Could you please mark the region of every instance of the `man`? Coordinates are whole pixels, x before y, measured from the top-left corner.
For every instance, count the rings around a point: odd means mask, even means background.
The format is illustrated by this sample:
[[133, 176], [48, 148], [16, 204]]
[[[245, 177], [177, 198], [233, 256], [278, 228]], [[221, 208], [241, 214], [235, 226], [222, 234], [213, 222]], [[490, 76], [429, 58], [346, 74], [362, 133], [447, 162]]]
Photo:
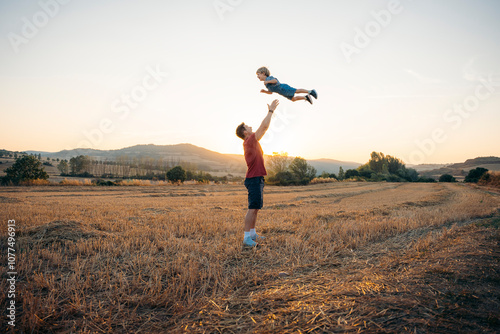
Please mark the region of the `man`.
[[236, 135], [244, 140], [244, 153], [246, 162], [248, 167], [244, 184], [248, 191], [248, 201], [249, 205], [244, 224], [244, 246], [253, 247], [257, 246], [256, 240], [261, 240], [265, 238], [256, 234], [255, 229], [258, 211], [263, 207], [263, 199], [264, 177], [267, 173], [264, 164], [263, 152], [259, 142], [269, 128], [273, 113], [280, 102], [276, 98], [268, 107], [268, 114], [264, 119], [256, 132], [252, 132], [252, 127], [241, 123], [236, 130]]

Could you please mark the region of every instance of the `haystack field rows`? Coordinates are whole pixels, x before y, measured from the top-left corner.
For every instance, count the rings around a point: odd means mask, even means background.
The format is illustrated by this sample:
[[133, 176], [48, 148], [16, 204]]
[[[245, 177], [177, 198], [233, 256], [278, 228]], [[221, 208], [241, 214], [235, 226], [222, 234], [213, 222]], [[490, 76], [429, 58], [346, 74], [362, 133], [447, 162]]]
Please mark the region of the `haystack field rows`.
[[[378, 183], [338, 183], [297, 187], [265, 187], [264, 210], [259, 211], [257, 231], [267, 238], [255, 249], [242, 248], [243, 218], [246, 212], [247, 194], [243, 185], [212, 185], [92, 187], [88, 186], [6, 187], [0, 189], [2, 257], [7, 253], [7, 220], [16, 220], [16, 333], [296, 333], [494, 333], [500, 330], [500, 286], [499, 247], [500, 195], [462, 184]], [[7, 291], [7, 265], [0, 267], [2, 291]], [[12, 330], [3, 316], [2, 330]], [[8, 302], [4, 299], [1, 306], [5, 311]]]

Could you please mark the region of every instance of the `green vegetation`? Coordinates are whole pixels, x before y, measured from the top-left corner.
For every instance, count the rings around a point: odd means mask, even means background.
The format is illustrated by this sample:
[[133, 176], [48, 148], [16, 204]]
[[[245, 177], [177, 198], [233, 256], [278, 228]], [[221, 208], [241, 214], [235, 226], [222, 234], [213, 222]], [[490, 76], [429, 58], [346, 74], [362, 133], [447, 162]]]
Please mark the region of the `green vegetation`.
[[6, 175], [1, 178], [1, 183], [5, 185], [13, 184], [14, 185], [18, 185], [28, 181], [37, 180], [47, 180], [49, 177], [45, 171], [41, 161], [34, 156], [28, 155], [24, 155], [19, 158], [17, 158], [15, 163], [10, 167], [5, 170]]
[[[390, 182], [435, 182], [434, 178], [425, 178], [419, 177], [418, 173], [415, 169], [406, 167], [403, 161], [395, 157], [378, 152], [372, 152], [370, 156], [370, 160], [356, 169], [349, 169], [345, 172], [342, 166], [339, 169], [338, 175], [323, 172], [317, 180], [325, 179], [335, 179], [340, 181], [347, 180], [355, 181]], [[313, 167], [309, 166], [305, 160], [301, 158], [296, 158], [293, 160], [285, 153], [275, 154], [267, 160], [268, 180], [269, 184], [288, 185], [308, 184], [315, 176], [316, 171]]]
[[169, 181], [173, 182], [174, 183], [178, 182], [183, 183], [186, 179], [186, 173], [184, 169], [180, 166], [175, 166], [175, 167], [169, 170], [166, 175]]
[[456, 180], [452, 175], [448, 174], [444, 174], [439, 178], [439, 182], [456, 182]]
[[464, 182], [466, 182], [477, 183], [488, 171], [488, 169], [477, 167], [477, 168], [470, 170], [468, 174], [465, 178]]
[[405, 164], [399, 159], [389, 155], [385, 155], [381, 152], [372, 152], [369, 161], [355, 169], [349, 169], [345, 171], [340, 167], [337, 179], [340, 180], [370, 181], [381, 182], [379, 181], [396, 182], [434, 182], [434, 179], [425, 179], [419, 178], [417, 171], [411, 168], [406, 168]]
[[311, 180], [315, 178], [317, 172], [315, 168], [308, 164], [304, 158], [297, 157], [292, 160], [292, 158], [288, 157], [287, 153], [276, 153], [267, 159], [266, 163], [267, 165], [268, 177], [266, 181], [270, 184], [285, 186], [290, 185], [305, 185], [309, 184]]
[[[120, 157], [115, 161], [104, 161], [96, 160], [88, 156], [81, 155], [68, 160], [60, 160], [57, 167], [62, 176], [88, 177], [124, 179], [131, 179], [161, 181], [183, 182], [187, 180], [193, 180], [202, 183], [207, 183], [212, 181], [218, 183], [224, 183], [228, 181], [238, 181], [242, 179], [231, 175], [220, 177], [213, 176], [206, 172], [196, 170], [195, 164], [189, 163], [185, 163], [172, 159], [134, 158]], [[168, 173], [177, 166], [177, 169], [171, 174], [172, 179], [168, 177]], [[180, 172], [179, 167], [185, 172], [183, 177], [181, 172], [178, 176], [174, 173]]]

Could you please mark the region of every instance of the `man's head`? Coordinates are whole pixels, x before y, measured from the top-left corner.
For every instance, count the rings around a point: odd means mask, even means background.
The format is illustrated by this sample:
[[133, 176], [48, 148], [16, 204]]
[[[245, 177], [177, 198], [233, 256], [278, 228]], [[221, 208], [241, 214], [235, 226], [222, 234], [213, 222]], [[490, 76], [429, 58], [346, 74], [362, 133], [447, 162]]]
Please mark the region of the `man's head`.
[[252, 127], [249, 126], [243, 123], [242, 123], [237, 127], [236, 131], [236, 135], [240, 138], [244, 140], [250, 135], [252, 134]]
[[270, 71], [265, 67], [260, 67], [257, 71], [256, 73], [260, 81], [264, 81], [266, 78], [270, 76]]

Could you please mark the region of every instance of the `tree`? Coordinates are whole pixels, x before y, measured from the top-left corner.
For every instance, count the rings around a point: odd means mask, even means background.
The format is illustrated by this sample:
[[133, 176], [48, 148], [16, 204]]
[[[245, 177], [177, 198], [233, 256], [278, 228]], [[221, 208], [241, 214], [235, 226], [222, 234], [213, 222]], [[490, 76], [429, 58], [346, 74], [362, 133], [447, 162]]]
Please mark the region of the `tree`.
[[293, 175], [298, 179], [299, 183], [309, 183], [316, 175], [316, 169], [308, 164], [306, 160], [302, 158], [298, 157], [296, 157], [290, 164], [289, 168]]
[[456, 180], [452, 175], [448, 174], [444, 174], [440, 176], [439, 181], [440, 182], [456, 182]]
[[271, 178], [279, 173], [287, 171], [290, 165], [291, 161], [291, 157], [288, 157], [288, 155], [285, 151], [280, 153], [274, 152], [272, 156], [266, 159], [266, 163], [267, 165], [266, 169], [268, 173], [268, 174]]
[[350, 169], [345, 172], [345, 178], [348, 179], [352, 177], [359, 176], [359, 172], [356, 170], [354, 169]]
[[48, 175], [45, 171], [40, 160], [39, 160], [34, 156], [29, 156], [25, 155], [15, 160], [17, 161], [9, 168], [5, 170], [6, 174], [3, 178], [3, 182], [1, 183], [7, 184], [11, 182], [16, 185], [22, 182], [26, 181], [39, 179], [46, 180], [50, 177]]
[[481, 167], [477, 167], [477, 168], [470, 170], [464, 181], [467, 182], [477, 183], [481, 178], [484, 174], [488, 172], [488, 169], [486, 169]]
[[81, 155], [80, 156], [74, 157], [70, 159], [69, 164], [71, 170], [71, 174], [74, 175], [81, 175], [83, 174], [90, 175], [90, 167], [92, 162], [90, 158], [91, 157]]
[[357, 168], [360, 177], [374, 181], [402, 182], [404, 181], [415, 182], [419, 180], [418, 176], [418, 172], [414, 169], [406, 167], [402, 160], [389, 155], [385, 155], [381, 152], [372, 152], [369, 161], [365, 164]]
[[284, 172], [280, 172], [272, 177], [270, 180], [278, 185], [285, 186], [297, 184], [297, 180], [295, 176], [289, 171], [282, 171]]
[[68, 175], [69, 173], [69, 165], [66, 160], [61, 160], [58, 165], [57, 167], [58, 169], [61, 173], [61, 175]]
[[345, 173], [342, 167], [342, 166], [339, 167], [338, 180], [341, 181], [345, 179]]
[[378, 173], [382, 173], [385, 157], [383, 153], [373, 152], [371, 154], [371, 158], [368, 163], [370, 169]]
[[323, 171], [319, 177], [322, 178], [329, 178], [330, 176], [330, 174], [328, 172], [324, 171]]
[[186, 173], [184, 169], [180, 166], [176, 166], [174, 167], [168, 171], [166, 175], [169, 181], [174, 182], [179, 182], [183, 183], [186, 179]]
[[292, 160], [288, 157], [286, 153], [276, 154], [269, 158], [267, 162], [268, 164], [268, 177], [267, 181], [272, 184], [285, 185], [304, 185], [309, 183], [315, 177], [317, 172], [315, 168], [308, 164], [305, 159], [298, 157]]
[[360, 176], [365, 178], [370, 179], [372, 176], [372, 174], [377, 174], [372, 170], [371, 170], [368, 164], [366, 164], [357, 168], [358, 171]]

